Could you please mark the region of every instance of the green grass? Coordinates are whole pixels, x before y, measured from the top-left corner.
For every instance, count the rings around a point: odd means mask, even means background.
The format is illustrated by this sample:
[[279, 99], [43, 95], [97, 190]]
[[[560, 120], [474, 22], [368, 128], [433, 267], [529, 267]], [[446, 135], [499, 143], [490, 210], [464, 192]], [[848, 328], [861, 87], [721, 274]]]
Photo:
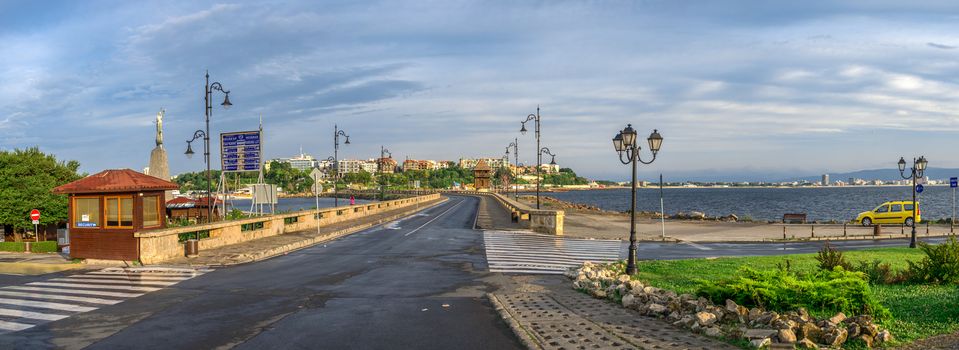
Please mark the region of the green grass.
[[[956, 332], [959, 328], [959, 286], [897, 285], [876, 285], [870, 287], [878, 300], [892, 312], [893, 319], [882, 324], [893, 332], [897, 343], [901, 344], [938, 334]], [[802, 272], [813, 272], [819, 268], [814, 253], [782, 256], [746, 257], [660, 261], [644, 261], [639, 263], [639, 279], [658, 287], [673, 290], [679, 293], [695, 293], [698, 280], [719, 280], [734, 277], [741, 266], [747, 266], [761, 270], [776, 269], [778, 264], [784, 264], [784, 260], [789, 260], [791, 269]], [[869, 250], [844, 252], [845, 258], [854, 265], [861, 261], [880, 260], [891, 265], [894, 270], [904, 270], [908, 265], [906, 260], [917, 261], [925, 256], [920, 250], [905, 248], [884, 248]], [[816, 316], [833, 316], [819, 314]]]

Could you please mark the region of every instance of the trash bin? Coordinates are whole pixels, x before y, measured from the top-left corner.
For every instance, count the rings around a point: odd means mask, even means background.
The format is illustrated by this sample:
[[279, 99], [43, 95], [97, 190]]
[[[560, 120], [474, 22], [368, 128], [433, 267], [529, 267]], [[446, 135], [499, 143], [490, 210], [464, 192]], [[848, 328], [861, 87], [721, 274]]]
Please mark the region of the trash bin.
[[511, 221], [514, 222], [514, 223], [519, 221], [519, 213], [515, 211], [512, 211], [511, 214]]
[[186, 241], [185, 246], [185, 253], [186, 257], [190, 258], [197, 257], [198, 255], [198, 240], [194, 239], [190, 239]]
[[876, 224], [873, 228], [873, 235], [876, 236], [880, 236], [881, 234], [882, 228], [880, 224]]

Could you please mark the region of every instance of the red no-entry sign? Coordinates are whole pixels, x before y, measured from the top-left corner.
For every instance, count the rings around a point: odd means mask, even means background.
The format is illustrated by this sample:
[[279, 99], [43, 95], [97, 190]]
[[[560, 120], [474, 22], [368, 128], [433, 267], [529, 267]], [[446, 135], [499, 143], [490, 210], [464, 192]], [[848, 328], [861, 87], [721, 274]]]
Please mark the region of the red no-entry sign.
[[36, 221], [36, 220], [40, 220], [40, 211], [36, 209], [33, 209], [30, 214], [30, 219]]

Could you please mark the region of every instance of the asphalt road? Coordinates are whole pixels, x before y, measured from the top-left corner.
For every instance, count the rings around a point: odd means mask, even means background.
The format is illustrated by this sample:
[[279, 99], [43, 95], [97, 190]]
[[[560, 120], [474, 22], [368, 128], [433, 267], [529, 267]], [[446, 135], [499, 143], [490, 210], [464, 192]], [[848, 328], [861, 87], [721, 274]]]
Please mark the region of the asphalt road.
[[265, 261], [221, 269], [161, 290], [117, 304], [24, 330], [0, 336], [0, 349], [36, 349], [53, 347], [103, 349], [211, 349], [216, 348], [265, 349], [520, 349], [521, 345], [485, 299], [485, 292], [495, 289], [489, 282], [480, 232], [472, 230], [478, 200], [468, 197], [452, 197], [449, 201], [398, 223], [368, 230], [333, 241]]

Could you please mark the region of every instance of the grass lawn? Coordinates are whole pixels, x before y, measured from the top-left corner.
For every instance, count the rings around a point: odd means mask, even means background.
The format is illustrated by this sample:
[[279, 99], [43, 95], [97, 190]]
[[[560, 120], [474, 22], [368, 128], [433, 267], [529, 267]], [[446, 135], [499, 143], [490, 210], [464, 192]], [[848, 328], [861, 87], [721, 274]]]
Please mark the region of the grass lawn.
[[[894, 319], [881, 324], [893, 332], [897, 344], [905, 343], [938, 334], [949, 333], [959, 330], [959, 286], [895, 285], [875, 285], [870, 287], [878, 300], [891, 311]], [[699, 280], [719, 280], [735, 276], [740, 266], [748, 266], [761, 270], [776, 269], [778, 264], [784, 264], [787, 259], [793, 271], [812, 272], [818, 270], [818, 262], [815, 258], [816, 254], [796, 254], [798, 255], [677, 260], [665, 261], [640, 261], [638, 279], [658, 287], [673, 290], [677, 292], [694, 294]], [[879, 249], [843, 252], [846, 259], [855, 265], [860, 261], [872, 261], [877, 259], [890, 264], [894, 270], [904, 270], [907, 266], [906, 260], [918, 261], [925, 256], [919, 249], [899, 248], [885, 248]]]

